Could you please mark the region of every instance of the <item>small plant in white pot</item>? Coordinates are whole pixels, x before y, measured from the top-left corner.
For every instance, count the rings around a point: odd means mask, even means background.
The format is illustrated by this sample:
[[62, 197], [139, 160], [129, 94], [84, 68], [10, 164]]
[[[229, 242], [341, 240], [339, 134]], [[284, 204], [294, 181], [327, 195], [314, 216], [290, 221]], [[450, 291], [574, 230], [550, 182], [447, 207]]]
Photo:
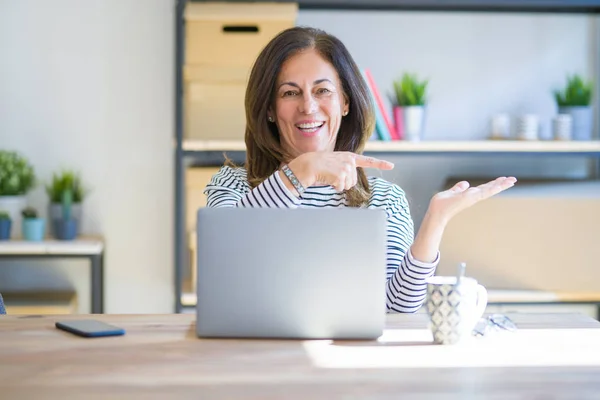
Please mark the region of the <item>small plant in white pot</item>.
[[[50, 184], [46, 185], [46, 190], [50, 200], [49, 211], [49, 217], [50, 221], [61, 220], [65, 220], [63, 201], [67, 191], [69, 198], [69, 215], [67, 219], [74, 219], [77, 226], [77, 232], [79, 229], [79, 225], [82, 218], [82, 203], [86, 194], [87, 194], [80, 177], [77, 172], [70, 170], [64, 170], [53, 174]], [[58, 224], [51, 222], [52, 235], [57, 237], [57, 233], [55, 229]]]
[[572, 139], [577, 140], [591, 140], [593, 128], [593, 114], [591, 105], [593, 94], [593, 83], [589, 81], [585, 81], [580, 75], [574, 75], [567, 78], [567, 83], [565, 87], [562, 91], [554, 90], [554, 95], [558, 108], [558, 113], [571, 115], [572, 121]]
[[24, 156], [14, 151], [0, 150], [0, 208], [9, 214], [9, 216], [12, 221], [11, 238], [20, 237], [22, 231], [20, 215], [21, 211], [27, 204], [26, 195], [35, 185], [35, 175], [33, 167]]
[[10, 238], [11, 229], [12, 221], [8, 212], [0, 210], [0, 241], [3, 241], [11, 239]]
[[[401, 127], [405, 139], [411, 141], [417, 141], [421, 140], [423, 134], [425, 121], [425, 108], [427, 101], [427, 94], [426, 92], [429, 80], [419, 80], [416, 74], [405, 73], [400, 80], [394, 81], [395, 101], [394, 114], [397, 120], [401, 119]], [[397, 115], [401, 112], [401, 116]]]
[[23, 238], [28, 241], [43, 241], [45, 234], [45, 220], [39, 217], [36, 209], [32, 207], [27, 207], [22, 210], [23, 224]]

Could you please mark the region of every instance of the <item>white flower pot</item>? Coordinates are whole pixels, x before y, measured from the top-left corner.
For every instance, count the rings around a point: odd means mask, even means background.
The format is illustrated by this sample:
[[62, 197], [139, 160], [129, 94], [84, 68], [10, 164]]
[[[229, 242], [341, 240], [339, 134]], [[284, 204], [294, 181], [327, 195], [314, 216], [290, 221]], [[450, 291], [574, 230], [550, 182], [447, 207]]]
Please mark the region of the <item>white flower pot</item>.
[[26, 207], [27, 203], [25, 196], [0, 196], [0, 210], [8, 213], [12, 221], [11, 235], [11, 239], [16, 239], [22, 237], [22, 218], [21, 214], [22, 210]]
[[593, 125], [593, 114], [591, 106], [574, 106], [572, 107], [559, 107], [559, 114], [566, 114], [570, 115], [572, 119], [571, 130], [571, 136], [573, 140], [580, 141], [588, 141], [592, 139]]
[[420, 141], [422, 138], [424, 128], [425, 112], [425, 106], [408, 106], [403, 108], [404, 131], [405, 140], [412, 141]]

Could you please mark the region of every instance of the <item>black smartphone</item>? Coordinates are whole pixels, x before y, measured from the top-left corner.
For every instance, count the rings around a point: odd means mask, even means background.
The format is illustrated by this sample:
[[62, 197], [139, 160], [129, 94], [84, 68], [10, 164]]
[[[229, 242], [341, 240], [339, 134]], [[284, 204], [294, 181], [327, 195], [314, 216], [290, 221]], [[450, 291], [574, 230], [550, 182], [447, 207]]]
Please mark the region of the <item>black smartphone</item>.
[[92, 337], [96, 337], [117, 336], [125, 334], [125, 330], [98, 320], [71, 320], [69, 321], [60, 321], [55, 323], [56, 328], [72, 333], [79, 336], [91, 338]]

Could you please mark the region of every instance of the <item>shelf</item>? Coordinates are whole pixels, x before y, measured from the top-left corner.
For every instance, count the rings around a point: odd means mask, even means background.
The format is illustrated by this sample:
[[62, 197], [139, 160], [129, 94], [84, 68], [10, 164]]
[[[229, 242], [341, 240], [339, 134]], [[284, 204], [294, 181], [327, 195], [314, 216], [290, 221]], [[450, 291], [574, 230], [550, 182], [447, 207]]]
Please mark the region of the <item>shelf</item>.
[[[508, 290], [488, 289], [488, 304], [556, 304], [571, 303], [600, 304], [600, 292], [555, 292], [531, 290]], [[191, 292], [183, 292], [181, 298], [181, 304], [186, 307], [195, 307], [197, 300], [196, 294]]]
[[[503, 153], [510, 154], [514, 153], [563, 154], [596, 154], [600, 156], [600, 141], [510, 141], [483, 140], [479, 141], [423, 141], [419, 142], [397, 141], [386, 142], [380, 141], [368, 141], [364, 152], [419, 153]], [[187, 152], [220, 151], [245, 151], [245, 143], [241, 141], [216, 141], [194, 140], [183, 140], [183, 150]]]
[[188, 152], [207, 151], [245, 151], [246, 147], [243, 140], [237, 141], [202, 140], [184, 139], [182, 144], [183, 150]]
[[[181, 94], [183, 90], [183, 78], [182, 73], [184, 58], [183, 54], [185, 34], [183, 12], [188, 1], [213, 1], [211, 0], [177, 0], [176, 41], [175, 63], [177, 91], [179, 95], [175, 97], [176, 122], [175, 219], [175, 276], [176, 312], [181, 312], [183, 305], [195, 305], [195, 294], [185, 293], [186, 288], [182, 288], [182, 273], [185, 263], [185, 244], [183, 227], [185, 223], [184, 180], [184, 160], [194, 161], [199, 165], [218, 165], [222, 160], [222, 152], [230, 152], [229, 156], [237, 163], [245, 152], [245, 141], [201, 141], [184, 139], [183, 103]], [[600, 14], [600, 0], [272, 0], [276, 2], [296, 2], [300, 10], [320, 10], [330, 12], [332, 18], [344, 10], [376, 11], [472, 12], [548, 13]], [[469, 156], [484, 157], [493, 155], [536, 156], [589, 156], [600, 159], [600, 141], [586, 142], [554, 142], [490, 141], [427, 141], [418, 143], [402, 142], [369, 142], [366, 147], [366, 152], [377, 157], [387, 154], [403, 154], [409, 156], [429, 155], [434, 156]], [[594, 177], [600, 177], [600, 162], [596, 162]], [[250, 3], [256, 0], [229, 0], [227, 1]]]
[[63, 241], [52, 239], [48, 239], [38, 242], [19, 240], [0, 241], [0, 255], [48, 255], [59, 254], [63, 255], [67, 254], [72, 255], [88, 255], [101, 254], [105, 245], [102, 240], [97, 238], [87, 238], [83, 237], [70, 241]]
[[182, 293], [181, 298], [181, 302], [182, 306], [187, 307], [195, 307], [197, 302], [197, 296], [195, 293], [185, 292], [187, 293]]
[[[580, 13], [600, 13], [600, 1], [596, 0], [295, 0], [276, 0], [276, 2], [296, 2], [300, 9], [327, 10], [409, 10], [432, 11], [474, 11], [497, 12], [557, 12]], [[228, 0], [232, 2], [247, 3], [255, 0]], [[191, 0], [195, 2], [202, 2], [202, 0]]]

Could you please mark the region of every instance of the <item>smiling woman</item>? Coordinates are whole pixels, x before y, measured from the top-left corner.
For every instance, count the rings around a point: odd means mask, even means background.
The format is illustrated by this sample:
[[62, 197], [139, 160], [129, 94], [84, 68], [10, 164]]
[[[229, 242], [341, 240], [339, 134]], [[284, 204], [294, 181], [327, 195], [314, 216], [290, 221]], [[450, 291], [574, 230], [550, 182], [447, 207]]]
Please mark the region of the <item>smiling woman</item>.
[[246, 168], [224, 166], [212, 179], [205, 190], [208, 207], [274, 207], [283, 208], [316, 207], [324, 208], [347, 207], [381, 208], [387, 212], [387, 306], [389, 311], [414, 312], [420, 308], [426, 296], [426, 278], [433, 275], [439, 260], [439, 246], [444, 228], [453, 215], [475, 203], [512, 186], [516, 179], [503, 177], [475, 188], [469, 188], [468, 182], [460, 182], [451, 189], [434, 195], [416, 238], [407, 200], [402, 188], [381, 178], [367, 177], [363, 168], [392, 169], [393, 163], [362, 155], [364, 147], [374, 128], [374, 110], [367, 87], [357, 66], [343, 43], [335, 37], [321, 30], [302, 27], [294, 27], [281, 32], [260, 53], [251, 72], [245, 98], [246, 120]]
[[[318, 52], [312, 48], [301, 52], [291, 58], [283, 64], [280, 74], [280, 79], [284, 82], [278, 82], [276, 91], [275, 110], [269, 112], [269, 121], [273, 120], [272, 114], [276, 115], [274, 120], [281, 137], [282, 146], [293, 158], [305, 152], [316, 151], [333, 151], [342, 117], [348, 114], [348, 102], [341, 86], [335, 70], [332, 65], [324, 61]], [[310, 76], [323, 76], [313, 81], [295, 82], [287, 79], [290, 77], [300, 77], [306, 78]]]
[[[300, 155], [315, 152], [349, 152], [360, 154], [374, 127], [373, 105], [366, 85], [361, 76], [360, 71], [344, 45], [335, 37], [317, 29], [297, 27], [282, 32], [267, 45], [257, 59], [250, 74], [245, 103], [247, 124], [245, 138], [247, 150], [247, 161], [248, 179], [253, 186], [258, 185], [280, 167], [282, 162], [291, 162]], [[346, 159], [337, 161], [338, 171], [331, 175], [328, 167], [316, 170], [328, 173], [317, 176], [304, 165], [290, 166], [304, 187], [314, 185], [331, 185], [340, 191], [345, 191], [350, 206], [359, 206], [369, 199], [368, 183], [361, 167], [346, 174], [345, 168], [354, 167], [353, 159]], [[385, 163], [385, 169], [391, 169], [391, 163]], [[306, 163], [313, 165], [313, 161]]]

